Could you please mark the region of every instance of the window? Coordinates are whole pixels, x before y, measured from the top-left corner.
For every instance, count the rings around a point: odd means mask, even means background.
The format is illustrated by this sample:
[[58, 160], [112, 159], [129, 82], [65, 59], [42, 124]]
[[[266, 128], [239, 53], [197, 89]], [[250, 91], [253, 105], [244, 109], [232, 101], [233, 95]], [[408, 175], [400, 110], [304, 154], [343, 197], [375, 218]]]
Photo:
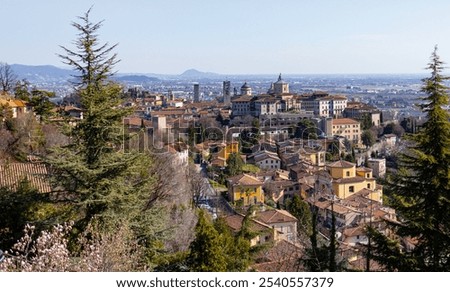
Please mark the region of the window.
[[354, 191], [354, 186], [349, 186], [349, 192], [353, 193]]
[[367, 185], [368, 190], [369, 189], [371, 188], [371, 184], [369, 182]]
[[347, 171], [346, 174], [347, 177], [350, 177], [350, 171]]

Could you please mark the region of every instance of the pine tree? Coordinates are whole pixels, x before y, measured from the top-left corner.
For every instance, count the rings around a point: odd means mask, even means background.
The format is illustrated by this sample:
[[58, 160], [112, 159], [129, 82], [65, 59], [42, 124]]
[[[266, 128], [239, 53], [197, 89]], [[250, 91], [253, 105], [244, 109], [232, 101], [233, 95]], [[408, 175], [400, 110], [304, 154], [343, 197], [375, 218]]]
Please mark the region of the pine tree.
[[443, 63], [437, 53], [437, 48], [434, 49], [428, 68], [431, 72], [431, 76], [423, 80], [424, 84], [422, 90], [427, 96], [423, 98], [421, 108], [426, 113], [427, 119], [420, 132], [415, 135], [410, 136], [409, 141], [411, 145], [407, 151], [400, 155], [400, 169], [389, 185], [392, 191], [392, 195], [389, 200], [398, 213], [401, 223], [396, 227], [397, 235], [404, 238], [408, 237], [414, 239], [417, 243], [412, 251], [399, 252], [398, 246], [385, 238], [381, 237], [372, 230], [371, 232], [377, 245], [374, 254], [375, 259], [393, 270], [450, 271], [450, 216], [450, 118], [449, 114], [443, 107], [449, 104], [448, 89], [443, 82], [449, 78], [442, 75]]

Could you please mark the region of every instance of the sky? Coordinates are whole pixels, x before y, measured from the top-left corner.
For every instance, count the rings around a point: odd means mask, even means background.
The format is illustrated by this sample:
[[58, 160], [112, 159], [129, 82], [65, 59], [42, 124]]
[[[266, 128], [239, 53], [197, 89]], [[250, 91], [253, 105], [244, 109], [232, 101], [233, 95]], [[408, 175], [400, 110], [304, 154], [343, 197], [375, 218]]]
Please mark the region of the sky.
[[121, 73], [146, 73], [179, 74], [188, 69], [228, 74], [330, 74], [423, 73], [435, 44], [443, 61], [450, 62], [450, 1], [446, 0], [262, 0], [81, 0], [74, 1], [58, 0], [0, 0], [0, 20], [2, 27], [0, 42], [0, 62], [15, 64], [64, 66], [56, 54], [62, 53], [61, 45], [74, 49], [73, 43], [78, 33], [70, 24], [93, 6], [90, 17], [93, 22], [105, 20], [99, 34], [101, 42], [118, 43], [116, 50], [121, 61], [115, 68]]

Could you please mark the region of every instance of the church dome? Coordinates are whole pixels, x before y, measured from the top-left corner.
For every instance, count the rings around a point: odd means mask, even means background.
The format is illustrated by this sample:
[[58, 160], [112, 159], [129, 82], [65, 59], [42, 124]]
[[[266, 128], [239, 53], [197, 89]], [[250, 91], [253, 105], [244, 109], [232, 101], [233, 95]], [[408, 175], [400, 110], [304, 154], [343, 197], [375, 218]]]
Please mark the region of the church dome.
[[247, 83], [246, 81], [242, 86], [241, 89], [250, 89], [250, 87]]

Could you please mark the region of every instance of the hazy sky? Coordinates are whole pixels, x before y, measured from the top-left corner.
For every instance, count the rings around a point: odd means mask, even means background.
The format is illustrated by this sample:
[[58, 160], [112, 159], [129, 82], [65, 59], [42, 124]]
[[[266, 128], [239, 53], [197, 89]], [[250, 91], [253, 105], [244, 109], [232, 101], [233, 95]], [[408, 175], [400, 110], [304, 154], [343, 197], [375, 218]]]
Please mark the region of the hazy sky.
[[445, 0], [261, 0], [97, 0], [0, 0], [0, 20], [2, 25], [0, 43], [0, 61], [32, 65], [49, 64], [63, 66], [56, 54], [62, 53], [59, 44], [72, 48], [77, 31], [69, 24], [94, 4], [91, 18], [94, 22], [106, 20], [99, 33], [102, 41], [119, 44], [116, 50], [122, 60], [116, 67], [120, 72], [151, 73], [180, 73], [189, 68], [227, 74], [264, 73], [268, 74], [289, 73], [311, 74], [318, 73], [423, 73], [435, 44], [439, 45], [439, 53], [444, 61], [450, 62], [450, 1]]

